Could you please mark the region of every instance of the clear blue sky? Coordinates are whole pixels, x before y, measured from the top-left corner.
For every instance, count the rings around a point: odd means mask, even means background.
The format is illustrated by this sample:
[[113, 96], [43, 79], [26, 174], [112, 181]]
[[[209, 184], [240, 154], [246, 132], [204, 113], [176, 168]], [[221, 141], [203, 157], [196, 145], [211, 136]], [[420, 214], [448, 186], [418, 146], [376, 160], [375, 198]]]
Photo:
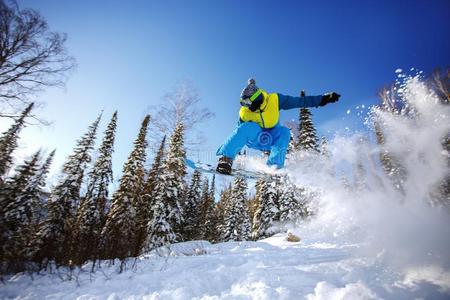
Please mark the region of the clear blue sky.
[[[354, 110], [356, 106], [376, 103], [376, 91], [394, 80], [397, 67], [408, 71], [412, 66], [427, 73], [437, 66], [450, 66], [450, 0], [344, 1], [151, 1], [19, 0], [20, 6], [37, 9], [48, 21], [51, 29], [68, 33], [68, 50], [77, 59], [78, 67], [71, 76], [65, 90], [51, 89], [40, 95], [40, 99], [48, 104], [40, 113], [55, 122], [51, 127], [27, 129], [23, 136], [24, 151], [33, 151], [40, 146], [58, 148], [56, 164], [60, 164], [70, 152], [75, 142], [103, 108], [105, 117], [102, 123], [101, 132], [114, 110], [119, 110], [118, 132], [114, 165], [117, 174], [130, 151], [141, 121], [149, 106], [159, 103], [163, 94], [171, 89], [178, 80], [190, 78], [201, 92], [203, 104], [216, 114], [215, 118], [204, 125], [204, 132], [208, 139], [205, 144], [207, 151], [214, 151], [232, 130], [236, 124], [240, 92], [249, 76], [255, 76], [258, 85], [268, 91], [296, 95], [304, 88], [309, 95], [335, 90], [343, 95], [339, 104], [313, 110], [314, 120], [321, 135], [330, 135], [346, 126], [358, 126], [355, 114], [346, 115], [348, 109]], [[297, 118], [297, 111], [283, 112], [283, 120]]]

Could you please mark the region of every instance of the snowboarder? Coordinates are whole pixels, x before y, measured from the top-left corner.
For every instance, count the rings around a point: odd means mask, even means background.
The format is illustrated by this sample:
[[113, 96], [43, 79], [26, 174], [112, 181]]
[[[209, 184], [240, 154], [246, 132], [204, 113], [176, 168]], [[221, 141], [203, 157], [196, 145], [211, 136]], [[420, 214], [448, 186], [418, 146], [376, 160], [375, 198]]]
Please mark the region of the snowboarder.
[[232, 164], [235, 157], [246, 144], [250, 148], [265, 151], [271, 151], [267, 163], [269, 166], [273, 165], [279, 168], [283, 168], [286, 154], [290, 138], [290, 129], [279, 124], [279, 109], [286, 110], [295, 108], [312, 107], [322, 106], [339, 100], [340, 95], [334, 92], [323, 94], [325, 95], [295, 97], [283, 95], [278, 93], [269, 94], [265, 91], [257, 87], [254, 79], [250, 78], [246, 87], [242, 90], [240, 102], [241, 106], [239, 113], [240, 118], [237, 127], [224, 143], [217, 151], [216, 155], [220, 156], [216, 170], [223, 174], [231, 174], [232, 170]]

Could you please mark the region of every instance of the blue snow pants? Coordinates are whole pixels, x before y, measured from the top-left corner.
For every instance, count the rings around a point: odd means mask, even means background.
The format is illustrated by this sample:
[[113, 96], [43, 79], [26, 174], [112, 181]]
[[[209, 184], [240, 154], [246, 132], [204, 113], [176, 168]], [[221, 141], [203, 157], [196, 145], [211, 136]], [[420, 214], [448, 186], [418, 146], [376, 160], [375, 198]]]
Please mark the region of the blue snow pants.
[[279, 169], [284, 167], [285, 158], [290, 139], [290, 129], [278, 124], [274, 127], [269, 129], [261, 128], [256, 122], [242, 122], [238, 126], [228, 138], [225, 142], [217, 151], [217, 155], [225, 156], [229, 158], [233, 159], [246, 144], [250, 148], [265, 151], [270, 151], [270, 155], [267, 162], [268, 165], [276, 165]]

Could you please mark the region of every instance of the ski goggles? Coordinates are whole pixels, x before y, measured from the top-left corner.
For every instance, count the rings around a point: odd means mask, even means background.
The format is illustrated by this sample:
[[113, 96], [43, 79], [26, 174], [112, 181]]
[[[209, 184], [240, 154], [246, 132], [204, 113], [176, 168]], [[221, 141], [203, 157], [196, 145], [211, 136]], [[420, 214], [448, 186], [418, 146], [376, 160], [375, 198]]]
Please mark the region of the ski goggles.
[[241, 105], [246, 107], [250, 107], [254, 101], [263, 97], [261, 88], [260, 90], [259, 88], [251, 97], [241, 98], [240, 101]]

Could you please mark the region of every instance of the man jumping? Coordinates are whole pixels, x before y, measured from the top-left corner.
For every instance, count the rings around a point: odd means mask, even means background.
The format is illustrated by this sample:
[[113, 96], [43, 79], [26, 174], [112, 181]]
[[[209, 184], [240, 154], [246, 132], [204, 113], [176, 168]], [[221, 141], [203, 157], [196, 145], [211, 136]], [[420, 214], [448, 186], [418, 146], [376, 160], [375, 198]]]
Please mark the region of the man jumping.
[[274, 165], [278, 168], [283, 168], [286, 154], [290, 138], [290, 129], [279, 124], [279, 111], [297, 108], [314, 107], [322, 106], [339, 100], [340, 95], [334, 92], [323, 94], [325, 95], [295, 97], [283, 95], [278, 93], [269, 94], [265, 91], [257, 87], [254, 79], [250, 78], [247, 85], [241, 93], [239, 117], [238, 125], [222, 146], [218, 149], [217, 153], [220, 157], [218, 161], [217, 171], [223, 174], [231, 174], [233, 161], [235, 157], [246, 144], [250, 148], [265, 151], [271, 151], [267, 163], [269, 165]]

